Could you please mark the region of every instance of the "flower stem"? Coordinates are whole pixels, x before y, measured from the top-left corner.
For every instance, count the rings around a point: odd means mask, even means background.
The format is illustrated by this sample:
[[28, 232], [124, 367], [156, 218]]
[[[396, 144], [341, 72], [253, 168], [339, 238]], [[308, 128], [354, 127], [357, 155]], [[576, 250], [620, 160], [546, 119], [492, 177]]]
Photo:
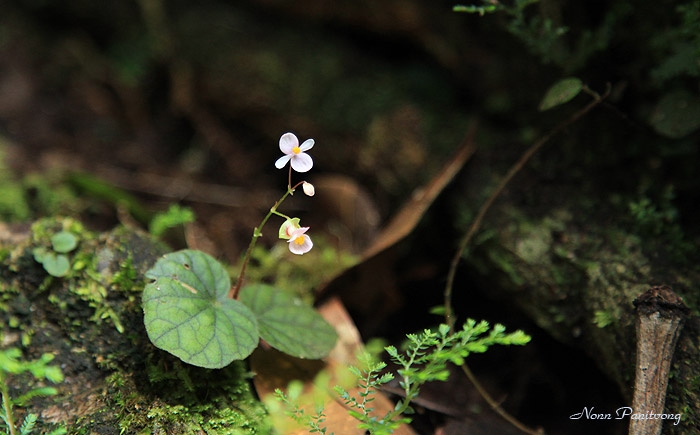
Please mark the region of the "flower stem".
[[282, 213], [276, 211], [272, 211], [272, 213], [276, 215], [286, 219], [288, 220], [292, 219], [290, 217]]
[[290, 169], [290, 183], [288, 184], [288, 188], [284, 195], [274, 204], [258, 226], [254, 229], [251, 241], [248, 246], [236, 284], [231, 289], [228, 296], [233, 299], [237, 299], [243, 282], [247, 266], [250, 260], [252, 251], [256, 244], [258, 238], [262, 236], [262, 229], [269, 219], [274, 214], [289, 219], [289, 217], [281, 213], [277, 212], [277, 209], [286, 198], [294, 193], [295, 189], [302, 185], [304, 180], [291, 187], [291, 171]]

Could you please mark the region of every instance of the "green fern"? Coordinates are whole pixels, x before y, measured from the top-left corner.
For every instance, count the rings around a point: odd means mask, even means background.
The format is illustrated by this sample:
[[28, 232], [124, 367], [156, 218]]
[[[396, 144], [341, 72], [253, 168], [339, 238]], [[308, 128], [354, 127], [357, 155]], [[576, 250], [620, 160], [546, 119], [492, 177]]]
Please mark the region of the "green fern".
[[350, 409], [349, 414], [360, 422], [358, 428], [367, 430], [371, 433], [376, 435], [389, 434], [398, 428], [401, 424], [411, 422], [406, 418], [397, 418], [392, 414], [379, 418], [370, 414], [375, 410], [371, 406], [377, 390], [383, 385], [394, 379], [394, 375], [390, 373], [381, 373], [386, 367], [386, 363], [376, 360], [369, 353], [365, 352], [359, 355], [358, 361], [363, 368], [351, 366], [349, 370], [358, 380], [357, 384], [360, 389], [358, 398], [354, 397], [347, 390], [337, 385], [334, 390]]
[[[452, 331], [448, 325], [442, 324], [435, 330], [426, 329], [421, 334], [408, 334], [406, 343], [401, 351], [392, 345], [384, 348], [391, 360], [401, 367], [396, 371], [404, 397], [395, 405], [394, 409], [381, 416], [374, 415], [372, 404], [376, 393], [382, 386], [395, 378], [393, 373], [385, 371], [387, 364], [377, 360], [368, 352], [362, 353], [358, 358], [359, 367], [348, 368], [355, 377], [359, 391], [356, 396], [337, 385], [334, 390], [344, 402], [350, 415], [359, 421], [358, 428], [367, 430], [371, 435], [387, 435], [393, 433], [400, 425], [410, 423], [410, 415], [413, 411], [410, 405], [417, 397], [422, 386], [428, 382], [449, 380], [448, 363], [461, 365], [469, 354], [486, 352], [492, 345], [525, 345], [532, 339], [521, 330], [507, 334], [504, 325], [496, 324], [492, 327], [485, 321], [477, 322], [469, 318], [460, 331]], [[320, 408], [315, 416], [307, 415], [297, 402], [299, 394], [294, 392], [290, 385], [289, 395], [285, 395], [282, 391], [276, 390], [277, 398], [286, 404], [288, 408], [287, 414], [298, 423], [311, 428], [312, 433], [326, 433], [326, 428], [322, 426], [323, 420], [323, 412]]]
[[[21, 376], [28, 372], [35, 380], [46, 380], [56, 383], [63, 381], [63, 375], [59, 367], [48, 365], [55, 357], [51, 354], [44, 354], [38, 360], [28, 361], [20, 359], [23, 354], [19, 348], [0, 350], [0, 393], [2, 397], [2, 408], [0, 414], [6, 428], [5, 435], [27, 435], [32, 432], [36, 424], [37, 416], [30, 413], [26, 415], [18, 430], [15, 426], [13, 411], [13, 406], [26, 406], [31, 399], [40, 396], [49, 396], [57, 394], [57, 389], [50, 387], [42, 387], [31, 389], [18, 397], [14, 398], [10, 397], [10, 389], [7, 381], [10, 376]], [[58, 428], [49, 435], [60, 435], [66, 433], [65, 428]]]
[[[299, 397], [304, 386], [299, 382], [291, 382], [286, 395], [281, 389], [275, 389], [275, 394], [278, 400], [285, 404], [287, 408], [286, 415], [298, 424], [309, 428], [309, 433], [317, 433], [326, 435], [327, 429], [323, 424], [326, 418], [322, 406], [318, 406], [315, 414], [308, 414], [304, 409], [299, 406]], [[329, 435], [335, 435], [332, 433]]]
[[37, 418], [38, 417], [34, 414], [30, 414], [32, 413], [26, 415], [24, 420], [20, 428], [20, 435], [29, 435], [32, 431], [36, 423]]

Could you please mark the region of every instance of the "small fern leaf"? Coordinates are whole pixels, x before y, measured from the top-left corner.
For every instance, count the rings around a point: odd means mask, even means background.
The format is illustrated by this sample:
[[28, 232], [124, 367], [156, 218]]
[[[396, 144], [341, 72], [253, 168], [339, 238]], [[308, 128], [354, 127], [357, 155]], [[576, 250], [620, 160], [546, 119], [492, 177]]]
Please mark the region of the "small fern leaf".
[[29, 435], [32, 431], [35, 425], [37, 419], [37, 415], [33, 414], [29, 413], [31, 414], [27, 414], [20, 428], [20, 435]]

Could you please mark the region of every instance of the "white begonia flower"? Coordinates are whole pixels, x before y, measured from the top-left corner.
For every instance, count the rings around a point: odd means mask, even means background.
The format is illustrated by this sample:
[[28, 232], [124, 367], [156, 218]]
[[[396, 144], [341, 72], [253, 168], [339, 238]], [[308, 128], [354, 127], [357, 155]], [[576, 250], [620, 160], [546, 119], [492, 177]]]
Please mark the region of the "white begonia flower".
[[307, 196], [314, 196], [315, 194], [315, 188], [312, 184], [305, 181], [304, 181], [302, 185], [302, 188], [304, 192]]
[[313, 244], [309, 236], [305, 234], [309, 227], [301, 227], [293, 230], [290, 236], [289, 245], [289, 250], [293, 253], [298, 255], [302, 255], [308, 252], [313, 248]]
[[297, 172], [303, 173], [309, 171], [313, 166], [313, 161], [310, 155], [305, 152], [312, 148], [314, 144], [314, 139], [308, 139], [300, 145], [297, 137], [292, 133], [284, 133], [279, 140], [279, 145], [280, 149], [285, 155], [281, 157], [275, 162], [275, 166], [279, 169], [283, 168], [291, 160], [291, 167]]

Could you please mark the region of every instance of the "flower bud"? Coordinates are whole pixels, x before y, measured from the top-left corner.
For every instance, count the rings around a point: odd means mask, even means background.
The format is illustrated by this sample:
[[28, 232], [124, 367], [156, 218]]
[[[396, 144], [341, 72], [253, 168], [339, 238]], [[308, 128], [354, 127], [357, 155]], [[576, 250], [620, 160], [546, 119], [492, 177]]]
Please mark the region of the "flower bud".
[[304, 192], [307, 196], [314, 196], [315, 192], [315, 189], [313, 185], [312, 184], [305, 181], [304, 181], [302, 185], [302, 188]]

